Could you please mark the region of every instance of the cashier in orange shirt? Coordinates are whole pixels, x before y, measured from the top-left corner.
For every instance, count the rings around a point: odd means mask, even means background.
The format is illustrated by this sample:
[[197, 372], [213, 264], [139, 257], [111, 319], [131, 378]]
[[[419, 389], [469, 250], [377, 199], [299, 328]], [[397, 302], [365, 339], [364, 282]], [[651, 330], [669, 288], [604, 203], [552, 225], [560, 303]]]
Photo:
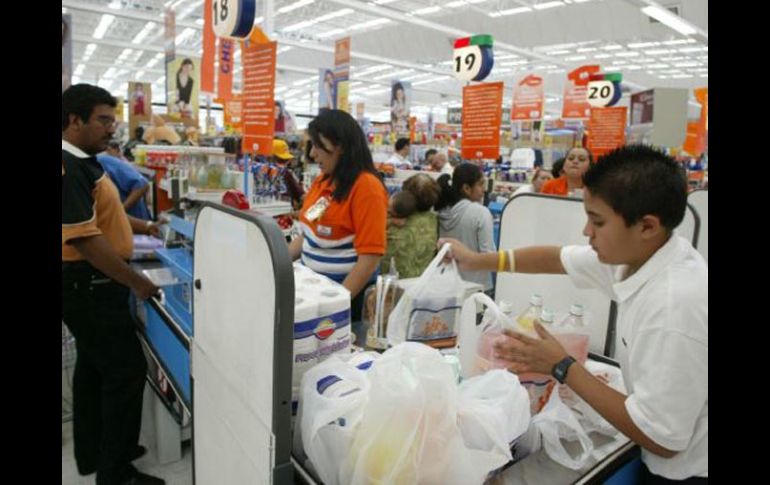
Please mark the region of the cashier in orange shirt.
[[583, 187], [583, 175], [588, 169], [593, 160], [592, 154], [586, 148], [572, 148], [566, 156], [563, 168], [563, 175], [553, 180], [546, 182], [543, 186], [541, 193], [568, 196], [578, 196], [582, 193]]
[[364, 289], [376, 279], [377, 269], [386, 247], [387, 191], [374, 166], [365, 135], [355, 120], [346, 112], [339, 110], [324, 110], [308, 125], [308, 133], [313, 145], [309, 156], [320, 166], [321, 174], [315, 180], [306, 195], [300, 214], [301, 234], [290, 243], [289, 249], [293, 260], [300, 259], [304, 265], [342, 284], [351, 292], [351, 321], [359, 343], [363, 343], [362, 327], [360, 323]]

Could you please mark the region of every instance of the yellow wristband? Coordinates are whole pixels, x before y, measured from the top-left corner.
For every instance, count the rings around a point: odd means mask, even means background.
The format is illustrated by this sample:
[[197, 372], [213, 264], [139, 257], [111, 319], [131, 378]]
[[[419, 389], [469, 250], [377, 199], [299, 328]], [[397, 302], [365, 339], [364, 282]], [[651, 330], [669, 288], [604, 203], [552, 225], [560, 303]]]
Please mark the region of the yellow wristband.
[[511, 272], [515, 272], [515, 261], [514, 250], [512, 249], [508, 251], [509, 255], [509, 271]]
[[497, 272], [503, 272], [505, 267], [506, 258], [505, 251], [499, 249], [498, 254], [498, 261]]

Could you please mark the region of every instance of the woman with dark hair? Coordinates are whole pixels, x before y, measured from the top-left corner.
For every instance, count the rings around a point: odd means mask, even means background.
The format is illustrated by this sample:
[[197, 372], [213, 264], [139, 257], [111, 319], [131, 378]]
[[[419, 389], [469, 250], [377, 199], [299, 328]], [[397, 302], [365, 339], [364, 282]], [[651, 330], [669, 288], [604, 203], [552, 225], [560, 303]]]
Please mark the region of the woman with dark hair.
[[193, 63], [191, 59], [185, 58], [182, 62], [176, 74], [177, 103], [180, 113], [190, 114], [192, 110], [191, 105], [191, 100], [194, 80], [191, 76], [193, 68]]
[[566, 156], [563, 168], [562, 175], [555, 179], [545, 183], [541, 192], [545, 194], [551, 194], [567, 196], [582, 196], [583, 182], [583, 174], [586, 172], [593, 161], [593, 157], [590, 151], [584, 148], [575, 147], [571, 149]]
[[312, 143], [310, 158], [320, 165], [321, 174], [315, 179], [306, 196], [300, 214], [301, 234], [290, 243], [289, 250], [293, 261], [300, 258], [304, 265], [342, 284], [351, 292], [351, 320], [359, 344], [363, 344], [365, 337], [360, 321], [364, 289], [375, 281], [378, 266], [386, 247], [387, 191], [374, 166], [365, 135], [356, 121], [347, 113], [341, 110], [323, 110], [308, 126], [308, 134]]
[[406, 133], [409, 131], [407, 118], [408, 114], [405, 89], [401, 82], [397, 82], [392, 85], [391, 108], [391, 121], [393, 128], [397, 134], [402, 133]]
[[[493, 223], [492, 216], [489, 210], [481, 204], [485, 190], [485, 181], [482, 171], [477, 165], [470, 163], [463, 163], [455, 167], [450, 183], [450, 176], [446, 174], [441, 175], [437, 180], [441, 188], [441, 195], [435, 207], [438, 212], [439, 222], [439, 237], [444, 238], [454, 238], [470, 248], [485, 248], [473, 251], [496, 251], [493, 235]], [[480, 272], [460, 271], [462, 279], [483, 285], [485, 291], [492, 290], [492, 281], [489, 272]]]

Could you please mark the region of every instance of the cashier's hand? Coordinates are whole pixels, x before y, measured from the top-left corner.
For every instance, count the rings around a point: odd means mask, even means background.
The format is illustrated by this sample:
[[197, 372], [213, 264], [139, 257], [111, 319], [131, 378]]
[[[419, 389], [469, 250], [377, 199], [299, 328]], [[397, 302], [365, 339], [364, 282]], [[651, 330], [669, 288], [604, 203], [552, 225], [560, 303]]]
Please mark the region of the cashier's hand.
[[504, 334], [509, 338], [502, 339], [494, 345], [495, 357], [509, 362], [507, 369], [516, 374], [533, 372], [550, 375], [554, 366], [568, 355], [564, 347], [537, 321], [534, 327], [540, 338], [535, 338], [510, 330], [505, 330]]
[[153, 284], [149, 279], [142, 277], [139, 283], [136, 287], [132, 288], [138, 299], [142, 301], [159, 294], [159, 287]]
[[161, 217], [158, 221], [150, 223], [147, 228], [147, 234], [153, 236], [157, 238], [161, 238], [160, 226], [167, 224], [169, 221], [166, 219]]
[[440, 238], [437, 245], [439, 251], [445, 243], [449, 243], [451, 246], [449, 251], [443, 262], [448, 264], [453, 258], [456, 262], [460, 270], [471, 270], [475, 269], [474, 264], [474, 259], [478, 254], [467, 247], [457, 240], [452, 238]]

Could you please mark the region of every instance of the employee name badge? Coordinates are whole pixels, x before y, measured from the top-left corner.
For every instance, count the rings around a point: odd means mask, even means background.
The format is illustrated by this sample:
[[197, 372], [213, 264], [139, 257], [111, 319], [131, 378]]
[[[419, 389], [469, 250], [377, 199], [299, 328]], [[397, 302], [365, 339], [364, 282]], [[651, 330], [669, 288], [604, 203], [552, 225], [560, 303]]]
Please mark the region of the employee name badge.
[[305, 216], [307, 220], [311, 222], [316, 220], [320, 218], [325, 212], [329, 205], [329, 201], [327, 197], [322, 197], [305, 212]]

